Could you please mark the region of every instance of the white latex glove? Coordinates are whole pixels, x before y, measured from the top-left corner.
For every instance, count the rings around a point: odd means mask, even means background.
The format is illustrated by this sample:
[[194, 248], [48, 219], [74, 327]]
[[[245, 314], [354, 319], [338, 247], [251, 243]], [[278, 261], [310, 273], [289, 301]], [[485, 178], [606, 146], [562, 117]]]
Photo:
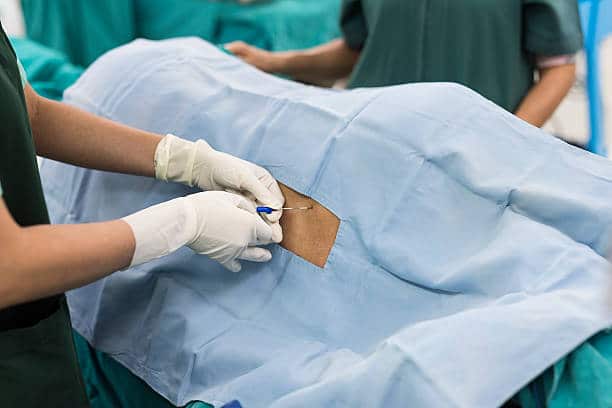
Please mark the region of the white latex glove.
[[[215, 150], [203, 140], [191, 142], [169, 134], [163, 138], [156, 149], [155, 158], [155, 170], [156, 178], [160, 180], [178, 182], [193, 186], [197, 186], [204, 190], [235, 191], [255, 200], [259, 205], [279, 209], [284, 206], [284, 198], [276, 181], [268, 171], [254, 164]], [[276, 238], [282, 238], [282, 231], [278, 222], [283, 214], [280, 210], [264, 217], [273, 225]]]
[[205, 255], [217, 261], [232, 272], [238, 272], [242, 269], [239, 260], [258, 262], [268, 262], [272, 257], [270, 251], [257, 246], [274, 243], [272, 228], [256, 212], [254, 204], [243, 196], [225, 192], [204, 192], [169, 201], [146, 209], [123, 219], [132, 229], [136, 243], [136, 249], [130, 266], [141, 264], [167, 255], [186, 245], [199, 254]]

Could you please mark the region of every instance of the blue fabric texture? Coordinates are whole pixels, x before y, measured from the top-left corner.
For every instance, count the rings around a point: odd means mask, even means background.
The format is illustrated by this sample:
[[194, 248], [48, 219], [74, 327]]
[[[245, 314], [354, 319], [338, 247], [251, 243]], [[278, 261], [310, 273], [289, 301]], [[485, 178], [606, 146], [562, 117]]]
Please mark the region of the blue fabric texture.
[[[612, 166], [608, 160], [580, 151], [523, 122], [464, 87], [451, 84], [418, 84], [349, 91], [321, 90], [266, 75], [198, 39], [180, 39], [156, 43], [140, 40], [101, 57], [64, 96], [68, 103], [127, 124], [163, 134], [170, 132], [192, 139], [205, 138], [213, 147], [265, 166], [281, 182], [327, 206], [342, 222], [327, 265], [321, 269], [277, 246], [272, 248], [274, 258], [269, 264], [248, 264], [241, 274], [229, 274], [218, 265], [185, 249], [163, 259], [125, 271], [68, 294], [74, 326], [94, 347], [113, 356], [177, 406], [197, 399], [220, 405], [237, 399], [246, 407], [497, 406], [585, 340], [612, 324], [612, 276], [606, 256], [608, 231], [612, 221]], [[81, 169], [45, 160], [41, 170], [50, 212], [55, 223], [89, 222], [117, 218], [162, 201], [193, 192], [185, 187], [142, 178]]]

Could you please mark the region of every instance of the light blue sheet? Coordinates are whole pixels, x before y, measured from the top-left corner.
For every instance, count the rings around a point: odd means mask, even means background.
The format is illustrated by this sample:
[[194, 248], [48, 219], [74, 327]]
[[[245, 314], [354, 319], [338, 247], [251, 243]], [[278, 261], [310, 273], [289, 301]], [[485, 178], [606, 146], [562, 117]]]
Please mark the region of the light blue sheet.
[[[537, 375], [590, 336], [612, 324], [612, 274], [605, 258], [607, 234], [612, 221], [612, 165], [607, 160], [578, 150], [522, 122], [466, 88], [450, 84], [422, 84], [345, 92], [316, 89], [265, 75], [195, 38], [156, 43], [139, 41], [110, 53], [94, 64], [65, 95], [69, 103], [128, 124], [161, 133], [172, 132], [192, 139], [204, 137], [215, 147], [265, 166], [282, 182], [322, 203], [341, 219], [340, 231], [327, 264], [323, 270], [276, 246], [272, 263], [247, 266], [241, 274], [230, 274], [217, 265], [186, 250], [147, 265], [125, 271], [68, 295], [75, 328], [98, 349], [109, 353], [178, 406], [194, 399], [220, 403], [238, 398], [245, 407], [487, 407], [499, 405]], [[41, 171], [53, 222], [83, 222], [112, 219], [190, 191], [182, 187], [141, 178], [84, 170], [44, 160]]]

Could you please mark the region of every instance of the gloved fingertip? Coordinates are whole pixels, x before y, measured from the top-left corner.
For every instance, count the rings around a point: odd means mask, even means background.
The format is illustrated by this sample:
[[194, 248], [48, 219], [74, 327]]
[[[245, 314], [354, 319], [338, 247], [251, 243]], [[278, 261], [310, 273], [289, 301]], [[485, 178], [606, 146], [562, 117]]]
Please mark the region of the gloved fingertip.
[[272, 231], [272, 241], [277, 244], [282, 242], [283, 240], [283, 233], [282, 228], [279, 223], [275, 223], [271, 225]]
[[271, 198], [271, 202], [274, 206], [274, 208], [283, 208], [285, 203], [284, 197], [280, 196], [283, 198], [281, 199]]
[[241, 195], [241, 192], [238, 190], [230, 188], [225, 188], [224, 191], [231, 194], [238, 195], [238, 196]]
[[272, 254], [268, 249], [257, 247], [250, 247], [245, 249], [238, 259], [250, 262], [254, 262], [261, 263], [269, 262], [272, 258]]
[[237, 273], [241, 271], [242, 270], [242, 266], [240, 263], [240, 262], [233, 260], [235, 261], [232, 261], [228, 264], [224, 265], [227, 269], [234, 273]]
[[[275, 211], [270, 214], [266, 214], [264, 215], [269, 222], [272, 223], [278, 223], [280, 220], [282, 216], [282, 211]], [[274, 208], [281, 208], [279, 207], [271, 207]]]
[[256, 210], [256, 206], [253, 201], [244, 196], [240, 195], [235, 197], [237, 207], [252, 214], [257, 214]]
[[262, 252], [260, 257], [257, 261], [257, 262], [261, 262], [263, 263], [268, 262], [272, 260], [272, 255], [270, 251], [264, 251], [266, 252]]
[[267, 244], [272, 243], [273, 231], [271, 225], [266, 223], [262, 218], [258, 217], [255, 219], [256, 231], [256, 241], [249, 243], [253, 245], [262, 244], [266, 245]]

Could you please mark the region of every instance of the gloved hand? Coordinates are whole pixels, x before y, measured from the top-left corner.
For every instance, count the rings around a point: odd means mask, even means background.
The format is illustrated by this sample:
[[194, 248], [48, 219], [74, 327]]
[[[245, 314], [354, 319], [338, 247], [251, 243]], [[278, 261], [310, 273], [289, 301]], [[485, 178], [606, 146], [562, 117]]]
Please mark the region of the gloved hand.
[[232, 272], [238, 272], [242, 269], [239, 260], [257, 262], [266, 262], [272, 259], [271, 252], [258, 246], [274, 243], [272, 228], [256, 212], [254, 204], [243, 196], [225, 192], [204, 192], [172, 200], [149, 208], [124, 218], [133, 231], [136, 244], [135, 252], [130, 266], [141, 264], [169, 254], [186, 245], [199, 254], [205, 255], [217, 261]]
[[[204, 190], [221, 190], [238, 192], [257, 202], [260, 206], [267, 206], [277, 209], [283, 208], [284, 198], [276, 181], [268, 171], [254, 164], [215, 150], [203, 140], [191, 142], [169, 134], [162, 139], [157, 148], [155, 155], [155, 175], [158, 180], [179, 182], [192, 186], [197, 186]], [[283, 214], [280, 210], [265, 217], [272, 224], [275, 240], [282, 241], [282, 231], [278, 222]]]

